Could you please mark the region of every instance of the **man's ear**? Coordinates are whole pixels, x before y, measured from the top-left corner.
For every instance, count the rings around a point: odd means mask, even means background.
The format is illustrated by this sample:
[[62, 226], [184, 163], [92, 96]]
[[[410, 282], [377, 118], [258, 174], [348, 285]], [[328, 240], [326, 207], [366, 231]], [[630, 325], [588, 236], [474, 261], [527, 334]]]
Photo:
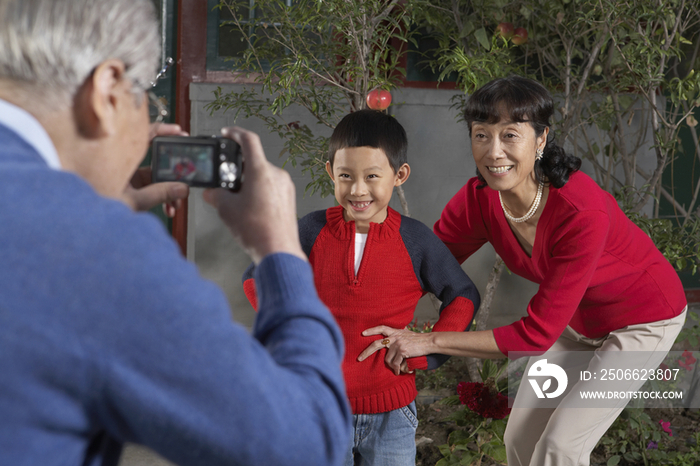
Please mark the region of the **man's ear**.
[[330, 161], [327, 161], [325, 165], [326, 170], [332, 181], [335, 182], [331, 164], [330, 165]]
[[411, 172], [410, 166], [405, 162], [399, 169], [396, 173], [395, 181], [394, 186], [399, 186], [406, 182], [410, 175], [410, 170]]
[[97, 66], [93, 72], [86, 80], [76, 96], [75, 115], [79, 131], [85, 136], [91, 139], [112, 135], [117, 131], [118, 111], [125, 95], [129, 95], [130, 84], [124, 79], [125, 73], [125, 65], [121, 60], [109, 59]]

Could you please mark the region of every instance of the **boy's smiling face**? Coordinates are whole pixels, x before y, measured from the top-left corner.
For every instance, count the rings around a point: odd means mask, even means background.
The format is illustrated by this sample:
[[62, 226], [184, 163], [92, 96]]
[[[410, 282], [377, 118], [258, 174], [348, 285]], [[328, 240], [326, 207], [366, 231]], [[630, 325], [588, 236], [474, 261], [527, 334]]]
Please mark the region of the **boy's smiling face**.
[[388, 205], [393, 193], [393, 188], [404, 183], [410, 174], [410, 167], [404, 163], [397, 172], [393, 170], [383, 150], [371, 147], [350, 147], [339, 150], [335, 153], [333, 167], [328, 161], [325, 167], [335, 186], [335, 197], [337, 201], [344, 209], [344, 216], [346, 221], [355, 221], [357, 233], [368, 233], [370, 222], [381, 223], [386, 219]]

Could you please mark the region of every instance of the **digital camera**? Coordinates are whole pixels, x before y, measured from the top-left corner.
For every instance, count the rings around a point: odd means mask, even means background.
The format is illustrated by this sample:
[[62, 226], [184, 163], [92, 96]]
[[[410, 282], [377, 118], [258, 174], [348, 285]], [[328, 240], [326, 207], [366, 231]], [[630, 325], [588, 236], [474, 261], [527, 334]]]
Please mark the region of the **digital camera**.
[[240, 148], [236, 142], [228, 138], [213, 136], [158, 136], [153, 139], [151, 165], [153, 182], [176, 181], [185, 183], [192, 187], [225, 188], [235, 192], [241, 188], [243, 166]]

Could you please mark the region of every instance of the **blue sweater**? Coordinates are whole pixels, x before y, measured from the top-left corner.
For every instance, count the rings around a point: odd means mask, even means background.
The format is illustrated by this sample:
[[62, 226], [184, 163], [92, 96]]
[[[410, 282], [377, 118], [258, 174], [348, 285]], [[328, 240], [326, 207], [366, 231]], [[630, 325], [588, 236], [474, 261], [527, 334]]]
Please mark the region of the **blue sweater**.
[[220, 288], [200, 277], [195, 266], [185, 261], [159, 221], [151, 214], [136, 214], [121, 203], [98, 196], [85, 181], [69, 173], [49, 169], [37, 152], [10, 130], [0, 124], [0, 360], [0, 466], [116, 465], [124, 442], [134, 442], [148, 446], [178, 465], [339, 465], [347, 449], [350, 419], [340, 367], [344, 343], [331, 315], [317, 297], [309, 264], [285, 253], [269, 256], [257, 267], [256, 276], [260, 294], [260, 310], [251, 336], [232, 321], [229, 306]]

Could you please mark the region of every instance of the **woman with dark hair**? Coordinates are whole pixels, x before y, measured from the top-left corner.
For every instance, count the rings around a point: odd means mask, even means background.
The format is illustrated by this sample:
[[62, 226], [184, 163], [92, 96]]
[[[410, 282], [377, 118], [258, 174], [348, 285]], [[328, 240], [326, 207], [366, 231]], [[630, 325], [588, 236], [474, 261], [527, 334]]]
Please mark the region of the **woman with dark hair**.
[[[406, 358], [435, 353], [478, 358], [517, 358], [526, 355], [539, 355], [530, 359], [508, 421], [505, 438], [509, 466], [589, 465], [591, 451], [630, 399], [626, 398], [603, 404], [581, 402], [580, 390], [592, 387], [578, 377], [582, 369], [599, 375], [614, 358], [623, 354], [629, 369], [655, 370], [669, 351], [684, 323], [687, 305], [683, 288], [675, 271], [646, 234], [625, 216], [613, 197], [580, 170], [581, 160], [567, 154], [555, 142], [549, 124], [554, 110], [551, 94], [536, 81], [516, 76], [493, 80], [476, 91], [468, 100], [464, 114], [470, 132], [472, 153], [479, 172], [448, 203], [433, 229], [461, 263], [489, 241], [511, 271], [540, 285], [528, 305], [526, 318], [492, 330], [461, 333], [441, 332], [423, 334], [382, 326], [366, 330], [363, 335], [381, 335], [385, 338], [371, 343], [359, 359], [386, 347], [386, 363], [397, 372], [405, 369]], [[540, 358], [557, 358], [569, 377], [557, 380], [557, 390], [548, 392], [545, 384], [525, 383], [525, 377], [548, 364]], [[630, 393], [639, 389], [644, 380], [625, 380], [597, 387]], [[538, 398], [556, 397], [555, 404], [546, 410], [537, 404]], [[565, 355], [573, 353], [587, 357], [583, 363]]]

